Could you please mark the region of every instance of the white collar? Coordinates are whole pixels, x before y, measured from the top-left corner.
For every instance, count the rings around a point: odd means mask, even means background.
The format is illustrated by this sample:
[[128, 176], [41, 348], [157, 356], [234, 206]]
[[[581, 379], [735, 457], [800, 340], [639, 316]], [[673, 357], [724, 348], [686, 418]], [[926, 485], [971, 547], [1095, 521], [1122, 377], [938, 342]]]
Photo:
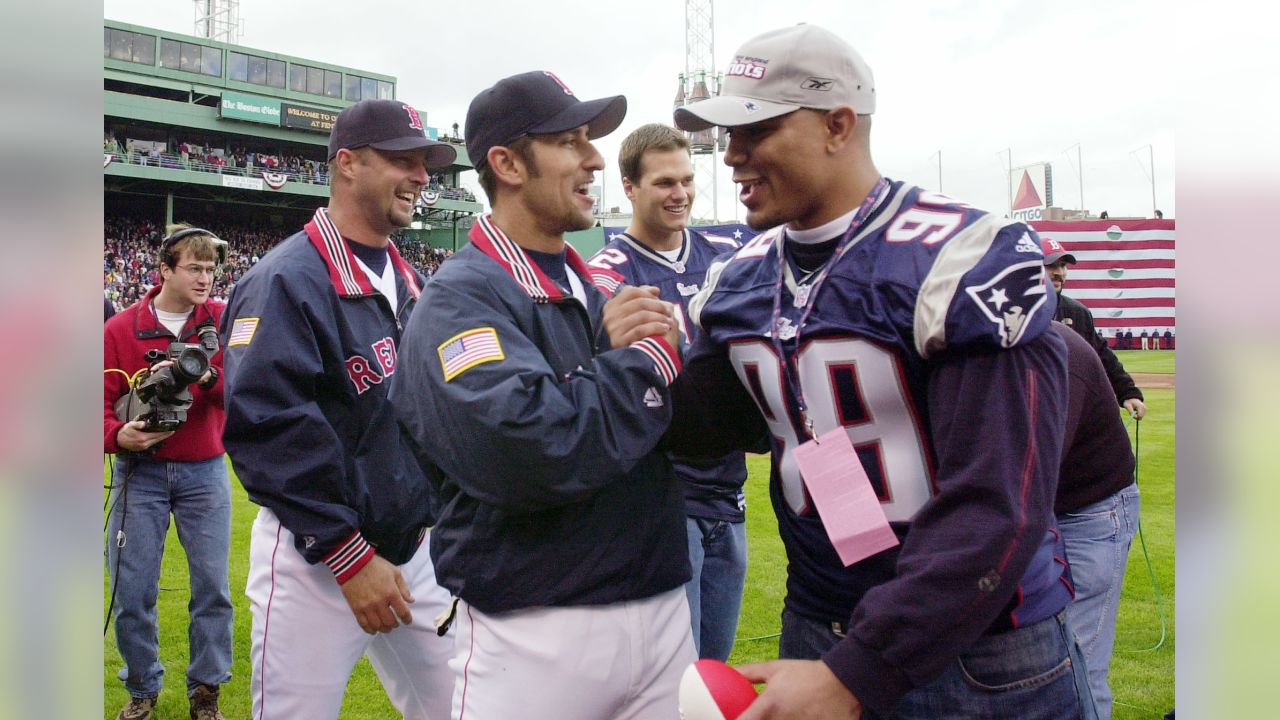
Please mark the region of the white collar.
[[804, 230], [786, 229], [786, 239], [801, 244], [815, 244], [839, 237], [850, 225], [859, 208], [855, 206], [853, 210], [818, 227]]

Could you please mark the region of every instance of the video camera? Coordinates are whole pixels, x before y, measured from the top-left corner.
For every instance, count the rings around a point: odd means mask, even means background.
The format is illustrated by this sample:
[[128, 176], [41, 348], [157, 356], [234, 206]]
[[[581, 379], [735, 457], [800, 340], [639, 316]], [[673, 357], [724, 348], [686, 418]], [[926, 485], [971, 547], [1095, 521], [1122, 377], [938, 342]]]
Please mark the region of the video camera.
[[176, 430], [187, 421], [187, 411], [194, 401], [188, 386], [197, 381], [209, 370], [211, 358], [218, 352], [219, 344], [216, 328], [210, 323], [198, 328], [200, 342], [196, 344], [173, 342], [166, 351], [150, 350], [144, 356], [149, 365], [165, 360], [172, 360], [173, 364], [151, 373], [127, 394], [117, 400], [114, 407], [117, 417], [123, 421], [144, 420], [146, 432], [171, 431]]

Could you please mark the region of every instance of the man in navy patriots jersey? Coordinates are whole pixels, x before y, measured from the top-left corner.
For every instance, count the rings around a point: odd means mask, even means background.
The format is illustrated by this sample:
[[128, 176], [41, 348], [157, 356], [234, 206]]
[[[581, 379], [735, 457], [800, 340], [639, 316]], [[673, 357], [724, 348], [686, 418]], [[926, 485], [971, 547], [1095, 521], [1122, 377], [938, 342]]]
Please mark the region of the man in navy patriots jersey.
[[[760, 35], [739, 48], [720, 96], [676, 110], [676, 125], [688, 131], [727, 126], [731, 139], [725, 156], [753, 229], [771, 228], [716, 265], [690, 306], [690, 319], [700, 329], [674, 393], [673, 448], [689, 452], [718, 453], [751, 437], [762, 423], [773, 438], [771, 494], [789, 563], [779, 660], [740, 669], [767, 688], [741, 718], [1093, 718], [1094, 712], [1079, 650], [1062, 616], [1072, 590], [1052, 516], [1066, 401], [1066, 360], [1062, 340], [1046, 330], [1055, 312], [1035, 234], [1024, 225], [880, 175], [870, 156], [870, 128], [876, 93], [871, 69], [849, 45], [825, 29], [801, 25]], [[849, 518], [882, 511], [899, 544], [884, 551], [849, 552], [846, 536], [876, 526]], [[861, 489], [880, 499], [824, 515], [817, 508]]]
[[[589, 261], [590, 265], [615, 271], [630, 285], [658, 287], [662, 299], [674, 305], [684, 345], [689, 343], [686, 303], [698, 291], [713, 258], [740, 246], [732, 239], [707, 237], [687, 227], [695, 194], [689, 141], [679, 131], [662, 124], [647, 124], [630, 133], [620, 146], [619, 161], [624, 191], [633, 204], [632, 220], [625, 233], [612, 234], [610, 241]], [[693, 576], [685, 587], [689, 603], [694, 643], [701, 658], [728, 659], [736, 632], [747, 563], [744, 486], [747, 472], [743, 453], [737, 452], [715, 459], [672, 458], [676, 474], [684, 485], [690, 562]]]

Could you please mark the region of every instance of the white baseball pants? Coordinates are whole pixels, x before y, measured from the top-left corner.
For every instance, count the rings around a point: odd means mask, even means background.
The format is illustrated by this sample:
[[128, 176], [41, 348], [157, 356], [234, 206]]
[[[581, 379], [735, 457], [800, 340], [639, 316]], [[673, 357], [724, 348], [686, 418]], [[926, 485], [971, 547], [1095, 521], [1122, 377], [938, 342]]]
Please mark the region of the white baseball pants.
[[295, 547], [293, 534], [282, 526], [271, 510], [261, 508], [252, 528], [249, 572], [246, 592], [252, 610], [251, 687], [253, 720], [322, 720], [338, 718], [348, 680], [357, 661], [366, 651], [393, 705], [409, 720], [443, 720], [448, 717], [454, 676], [448, 665], [453, 653], [453, 632], [442, 638], [436, 635], [433, 618], [450, 602], [450, 594], [438, 585], [425, 541], [409, 562], [399, 567], [416, 601], [410, 606], [414, 622], [388, 633], [368, 635], [360, 627], [330, 570], [322, 564], [308, 564]]
[[458, 604], [454, 656], [450, 664], [455, 673], [452, 720], [672, 720], [678, 717], [678, 687], [683, 672], [696, 658], [686, 596], [682, 586], [646, 599], [598, 606], [545, 607], [488, 615], [463, 602]]

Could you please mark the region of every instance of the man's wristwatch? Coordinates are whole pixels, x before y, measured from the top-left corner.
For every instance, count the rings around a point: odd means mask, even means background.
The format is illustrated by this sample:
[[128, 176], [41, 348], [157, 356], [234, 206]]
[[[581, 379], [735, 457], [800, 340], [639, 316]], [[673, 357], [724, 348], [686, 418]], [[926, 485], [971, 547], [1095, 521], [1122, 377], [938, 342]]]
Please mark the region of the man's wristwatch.
[[209, 368], [209, 378], [207, 382], [198, 382], [197, 385], [202, 389], [207, 390], [215, 385], [219, 377], [219, 372], [217, 367], [211, 365]]

